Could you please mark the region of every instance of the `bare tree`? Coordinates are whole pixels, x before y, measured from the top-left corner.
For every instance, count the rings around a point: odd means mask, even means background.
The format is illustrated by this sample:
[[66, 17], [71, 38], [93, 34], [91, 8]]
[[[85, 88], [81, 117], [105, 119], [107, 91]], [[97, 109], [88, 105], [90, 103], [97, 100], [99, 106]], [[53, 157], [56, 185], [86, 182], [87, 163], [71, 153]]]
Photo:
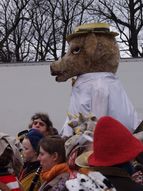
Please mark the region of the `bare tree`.
[[120, 38], [123, 45], [123, 42], [128, 48], [128, 50], [133, 58], [134, 57], [143, 56], [143, 53], [141, 48], [143, 41], [143, 37], [141, 37], [141, 33], [143, 28], [143, 1], [141, 0], [118, 0], [120, 1], [112, 0], [97, 0], [99, 1], [94, 1], [94, 3], [91, 8], [89, 12], [92, 16], [95, 13], [99, 16], [101, 20], [107, 21], [114, 24], [118, 30], [120, 34]]
[[41, 0], [33, 0], [32, 10], [31, 8], [30, 10], [30, 14], [32, 19], [33, 31], [33, 38], [31, 42], [32, 45], [35, 50], [36, 54], [35, 60], [42, 60], [53, 59], [57, 60], [58, 58], [59, 57], [64, 55], [66, 50], [66, 36], [72, 31], [74, 26], [80, 24], [84, 21], [85, 22], [87, 21], [86, 14], [87, 7], [91, 5], [94, 0], [47, 0], [49, 1]]
[[9, 47], [10, 41], [9, 37], [16, 28], [20, 21], [20, 20], [24, 19], [21, 15], [23, 11], [26, 7], [29, 1], [30, 0], [11, 0], [13, 1], [7, 0], [1, 0], [0, 3], [0, 12], [1, 16], [0, 21], [0, 34], [1, 32], [0, 39], [0, 56], [2, 61], [10, 62], [12, 58], [13, 54], [13, 50]]
[[84, 19], [85, 23], [87, 21], [86, 14], [87, 7], [91, 5], [94, 0], [48, 0], [47, 5], [46, 7], [44, 4], [45, 10], [46, 8], [47, 13], [51, 19], [51, 42], [49, 45], [51, 56], [52, 54], [55, 60], [59, 59], [57, 58], [64, 55], [66, 51], [66, 36], [72, 31], [75, 26], [82, 23]]
[[62, 12], [61, 13], [59, 16], [59, 20], [61, 24], [61, 45], [62, 43], [61, 55], [62, 57], [65, 53], [66, 49], [66, 42], [65, 40], [67, 35], [72, 32], [73, 28], [78, 25], [82, 23], [90, 21], [89, 20], [89, 18], [87, 16], [87, 8], [92, 4], [94, 0], [73, 0], [71, 4], [71, 0], [64, 0], [60, 1], [58, 9]]

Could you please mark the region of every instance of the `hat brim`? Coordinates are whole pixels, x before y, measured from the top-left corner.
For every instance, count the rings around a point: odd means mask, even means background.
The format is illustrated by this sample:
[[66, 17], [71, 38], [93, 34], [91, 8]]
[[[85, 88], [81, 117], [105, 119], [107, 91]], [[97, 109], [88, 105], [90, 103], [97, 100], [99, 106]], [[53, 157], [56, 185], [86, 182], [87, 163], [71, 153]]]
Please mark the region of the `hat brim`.
[[136, 157], [141, 153], [143, 152], [143, 145], [142, 147], [137, 145], [137, 149], [136, 147], [132, 152], [131, 150], [126, 152], [121, 153], [117, 156], [113, 157], [109, 159], [109, 158], [103, 160], [96, 158], [94, 153], [91, 153], [91, 155], [88, 155], [88, 157], [87, 162], [89, 166], [112, 166], [124, 163], [132, 160]]
[[107, 31], [91, 31], [93, 32], [89, 31], [79, 31], [81, 32], [76, 32], [71, 34], [66, 37], [66, 40], [69, 41], [74, 38], [79, 36], [84, 35], [91, 33], [101, 34], [113, 36], [114, 37], [119, 35], [119, 33], [110, 31], [109, 32]]
[[85, 168], [89, 168], [88, 161], [89, 156], [94, 152], [92, 151], [89, 151], [85, 152], [78, 156], [75, 161], [75, 164], [80, 167]]

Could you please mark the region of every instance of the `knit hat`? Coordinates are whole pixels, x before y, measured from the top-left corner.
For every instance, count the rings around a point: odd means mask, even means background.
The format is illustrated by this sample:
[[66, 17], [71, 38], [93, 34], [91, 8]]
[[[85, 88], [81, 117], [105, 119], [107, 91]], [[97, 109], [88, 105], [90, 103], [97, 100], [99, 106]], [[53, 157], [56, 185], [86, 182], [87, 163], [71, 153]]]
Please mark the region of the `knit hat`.
[[37, 129], [32, 128], [32, 130], [31, 128], [27, 134], [26, 133], [26, 138], [28, 138], [29, 139], [32, 146], [35, 151], [37, 151], [38, 147], [38, 144], [40, 140], [44, 137]]
[[94, 132], [94, 141], [93, 152], [88, 158], [88, 164], [91, 166], [111, 166], [123, 163], [134, 159], [139, 153], [143, 152], [143, 146], [142, 142], [135, 138], [125, 126], [115, 119], [109, 116], [104, 116], [99, 119], [97, 123], [96, 128]]
[[68, 40], [66, 41], [70, 41], [73, 38], [78, 36], [90, 33], [95, 33], [109, 35], [113, 36], [113, 37], [118, 35], [118, 33], [116, 32], [110, 31], [110, 25], [106, 23], [86, 23], [88, 24], [83, 24], [75, 28], [74, 32], [72, 34], [68, 35], [66, 39]]

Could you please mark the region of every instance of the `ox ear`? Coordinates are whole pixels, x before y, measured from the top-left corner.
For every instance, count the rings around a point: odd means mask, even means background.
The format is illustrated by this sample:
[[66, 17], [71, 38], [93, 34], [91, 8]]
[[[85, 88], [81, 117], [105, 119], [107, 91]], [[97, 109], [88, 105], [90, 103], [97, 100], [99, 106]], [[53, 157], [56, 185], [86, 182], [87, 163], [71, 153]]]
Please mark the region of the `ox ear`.
[[92, 113], [89, 113], [88, 118], [89, 119], [91, 119], [93, 121], [97, 121], [97, 117]]
[[68, 112], [67, 115], [70, 121], [71, 120], [74, 118], [74, 114], [73, 116], [72, 114]]
[[81, 122], [85, 122], [86, 121], [86, 117], [81, 113], [79, 113], [79, 121]]

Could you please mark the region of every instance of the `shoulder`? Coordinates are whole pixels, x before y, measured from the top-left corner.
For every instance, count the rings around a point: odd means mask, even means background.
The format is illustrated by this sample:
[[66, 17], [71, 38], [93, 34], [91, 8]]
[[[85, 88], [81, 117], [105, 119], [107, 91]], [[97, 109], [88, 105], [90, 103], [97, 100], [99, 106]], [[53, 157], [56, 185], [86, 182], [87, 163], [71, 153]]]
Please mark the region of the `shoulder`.
[[44, 190], [55, 191], [62, 191], [66, 190], [65, 183], [69, 178], [69, 173], [63, 173], [59, 175], [54, 178], [54, 179], [47, 183], [44, 183]]

